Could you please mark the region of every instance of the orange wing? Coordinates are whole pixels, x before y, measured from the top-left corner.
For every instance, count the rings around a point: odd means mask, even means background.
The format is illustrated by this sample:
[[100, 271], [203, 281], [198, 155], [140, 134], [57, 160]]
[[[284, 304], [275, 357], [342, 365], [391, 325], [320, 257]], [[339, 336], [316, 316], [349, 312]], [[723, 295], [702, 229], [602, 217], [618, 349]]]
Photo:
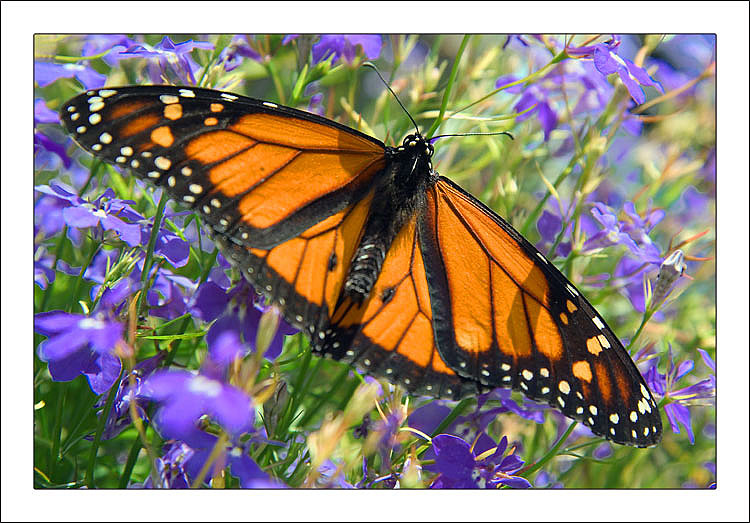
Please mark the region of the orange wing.
[[205, 89], [162, 86], [105, 88], [82, 94], [69, 101], [60, 112], [63, 123], [78, 143], [94, 155], [117, 165], [130, 168], [138, 175], [166, 188], [172, 197], [200, 211], [209, 225], [218, 233], [233, 237], [248, 247], [267, 249], [297, 236], [315, 224], [359, 201], [371, 188], [385, 166], [384, 145], [378, 140], [321, 117], [271, 103]]
[[433, 315], [418, 232], [416, 215], [398, 233], [388, 252], [380, 274], [368, 298], [359, 305], [344, 295], [332, 315], [330, 329], [313, 340], [313, 347], [346, 362], [355, 363], [368, 372], [402, 384], [411, 391], [428, 395], [457, 398], [477, 392], [477, 385], [474, 381], [462, 378], [444, 363], [437, 350], [433, 334]]
[[330, 313], [334, 309], [339, 296], [349, 267], [349, 263], [359, 242], [372, 201], [372, 192], [355, 204], [311, 227], [298, 236], [267, 250], [245, 247], [222, 235], [216, 235], [217, 242], [227, 258], [236, 265], [258, 290], [280, 305], [286, 319], [307, 332], [314, 340], [328, 329]]
[[420, 235], [433, 312], [437, 348], [446, 365], [465, 378], [477, 380], [484, 387], [510, 387], [522, 390], [528, 397], [548, 403], [568, 416], [581, 421], [596, 433], [622, 443], [644, 446], [655, 444], [661, 436], [661, 423], [655, 402], [637, 368], [617, 337], [573, 285], [534, 247], [501, 218], [447, 179], [442, 179], [427, 192], [427, 206]]

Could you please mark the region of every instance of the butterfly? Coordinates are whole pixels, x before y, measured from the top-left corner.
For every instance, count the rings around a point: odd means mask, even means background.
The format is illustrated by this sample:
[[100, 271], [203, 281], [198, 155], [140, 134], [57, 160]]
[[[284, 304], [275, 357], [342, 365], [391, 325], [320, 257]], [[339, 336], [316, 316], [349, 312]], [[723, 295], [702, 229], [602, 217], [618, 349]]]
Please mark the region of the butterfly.
[[308, 334], [313, 350], [399, 384], [414, 393], [458, 400], [499, 386], [519, 390], [531, 399], [545, 402], [615, 443], [647, 447], [661, 440], [662, 424], [655, 399], [626, 349], [590, 303], [547, 258], [500, 216], [432, 167], [433, 145], [417, 131], [395, 147], [329, 119], [274, 103], [207, 89], [159, 85], [103, 88], [82, 93], [61, 106], [61, 121], [77, 143], [96, 157], [130, 170], [166, 190], [171, 197], [199, 213], [222, 251], [254, 287], [280, 308], [286, 320]]

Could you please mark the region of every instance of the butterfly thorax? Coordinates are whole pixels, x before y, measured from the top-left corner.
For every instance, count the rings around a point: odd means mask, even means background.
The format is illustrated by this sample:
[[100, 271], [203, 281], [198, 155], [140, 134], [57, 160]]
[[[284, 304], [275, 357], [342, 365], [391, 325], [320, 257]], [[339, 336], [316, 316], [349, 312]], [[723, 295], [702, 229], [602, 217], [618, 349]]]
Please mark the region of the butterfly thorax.
[[363, 236], [353, 257], [345, 284], [345, 293], [359, 304], [367, 298], [376, 281], [387, 253], [398, 231], [413, 217], [417, 210], [424, 207], [425, 191], [437, 182], [438, 174], [433, 170], [431, 160], [434, 148], [419, 134], [406, 136], [401, 146], [386, 148], [386, 166], [380, 183], [376, 189], [376, 196], [365, 227]]

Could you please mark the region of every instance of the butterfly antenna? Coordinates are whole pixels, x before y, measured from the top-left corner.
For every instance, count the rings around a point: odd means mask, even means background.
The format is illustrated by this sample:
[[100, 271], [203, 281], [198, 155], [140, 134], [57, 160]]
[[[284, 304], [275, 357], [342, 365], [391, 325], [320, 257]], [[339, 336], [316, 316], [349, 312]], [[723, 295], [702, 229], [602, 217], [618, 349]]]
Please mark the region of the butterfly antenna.
[[512, 134], [506, 131], [500, 132], [489, 132], [485, 133], [481, 132], [465, 133], [451, 134], [447, 134], [435, 136], [430, 139], [430, 143], [440, 138], [447, 137], [452, 137], [475, 136], [491, 136], [504, 135], [508, 136], [511, 140], [515, 140]]
[[365, 62], [361, 65], [372, 68], [377, 74], [385, 86], [389, 90], [403, 110], [407, 115], [413, 124], [416, 130], [417, 135], [421, 136], [418, 125], [417, 124], [405, 107], [401, 102], [396, 94], [392, 89], [388, 83], [383, 77], [376, 66], [370, 62]]

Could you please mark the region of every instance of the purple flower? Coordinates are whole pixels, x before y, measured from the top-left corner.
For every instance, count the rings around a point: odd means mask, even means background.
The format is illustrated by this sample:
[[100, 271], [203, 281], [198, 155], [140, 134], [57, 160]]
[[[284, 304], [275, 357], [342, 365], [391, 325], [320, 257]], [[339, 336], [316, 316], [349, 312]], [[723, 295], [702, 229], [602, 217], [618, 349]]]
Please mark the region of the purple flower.
[[711, 211], [711, 204], [713, 199], [713, 195], [704, 193], [696, 189], [694, 186], [691, 185], [686, 187], [681, 196], [680, 201], [680, 212], [684, 217], [685, 221], [696, 221], [704, 219]]
[[34, 124], [60, 124], [59, 113], [48, 108], [44, 99], [40, 98], [36, 98], [34, 104]]
[[97, 89], [104, 86], [107, 77], [97, 72], [92, 68], [86, 65], [69, 63], [67, 64], [59, 64], [47, 62], [35, 62], [34, 67], [34, 77], [36, 82], [41, 88], [51, 84], [60, 78], [71, 78], [75, 77], [86, 89]]
[[628, 59], [620, 57], [615, 52], [621, 41], [614, 38], [608, 42], [582, 47], [571, 47], [566, 49], [567, 55], [583, 58], [592, 58], [596, 69], [604, 76], [617, 73], [633, 99], [636, 103], [641, 104], [645, 102], [646, 96], [641, 86], [651, 86], [663, 93], [663, 89], [660, 83], [653, 80], [643, 68], [636, 65]]
[[[497, 388], [487, 394], [480, 396], [478, 402], [477, 409], [480, 409], [484, 402], [491, 399], [495, 399], [500, 401], [501, 405], [496, 411], [495, 415], [506, 412], [511, 412], [521, 417], [535, 422], [541, 425], [545, 420], [545, 413], [551, 408], [546, 404], [539, 403], [525, 398], [524, 397], [520, 406], [516, 401], [512, 399], [512, 390], [505, 388]], [[494, 421], [494, 416], [488, 422]], [[487, 425], [484, 425], [481, 430], [485, 429]]]
[[[537, 228], [541, 239], [537, 246], [542, 252], [550, 249], [558, 237], [562, 229], [563, 219], [567, 222], [566, 230], [562, 238], [569, 238], [572, 234], [573, 224], [571, 217], [574, 210], [574, 206], [569, 206], [566, 212], [563, 212], [562, 203], [555, 199], [553, 204], [551, 201], [548, 205], [553, 211], [544, 210], [537, 222]], [[561, 257], [565, 258], [570, 254], [572, 245], [570, 241], [561, 241], [557, 246], [555, 253], [550, 253], [551, 256], [557, 255]]]
[[87, 228], [101, 226], [104, 231], [110, 230], [118, 234], [119, 238], [132, 247], [140, 244], [141, 239], [140, 226], [136, 224], [124, 222], [120, 217], [128, 218], [131, 222], [145, 219], [131, 208], [132, 201], [114, 198], [115, 194], [112, 189], [107, 189], [102, 195], [92, 202], [83, 199], [55, 184], [48, 186], [35, 186], [36, 191], [68, 201], [69, 205], [63, 209], [62, 214], [63, 219], [68, 226], [78, 228]]
[[[159, 366], [166, 356], [166, 352], [162, 351], [137, 363], [131, 371], [123, 375], [119, 381], [118, 388], [110, 411], [107, 415], [107, 419], [102, 434], [102, 439], [112, 439], [132, 424], [130, 409], [130, 404], [140, 393], [143, 383]], [[143, 420], [147, 420], [147, 416], [142, 402], [136, 402], [135, 407], [138, 417]], [[102, 397], [95, 406], [100, 408], [106, 404], [106, 398]], [[131, 387], [131, 378], [134, 382]]]
[[659, 251], [648, 236], [650, 232], [658, 223], [662, 221], [666, 214], [665, 210], [659, 209], [650, 209], [646, 211], [644, 219], [638, 214], [632, 202], [624, 202], [623, 209], [630, 221], [624, 224], [623, 230], [639, 245], [642, 250], [647, 251], [647, 255], [652, 258], [648, 261], [660, 260]]
[[72, 162], [70, 157], [67, 153], [67, 147], [62, 143], [70, 143], [69, 138], [60, 136], [52, 129], [46, 127], [40, 128], [39, 124], [60, 124], [59, 116], [56, 112], [49, 109], [43, 99], [37, 98], [34, 104], [34, 148], [35, 170], [39, 171], [44, 169], [53, 170], [59, 170], [61, 162], [65, 169], [71, 168]]
[[93, 317], [56, 311], [40, 313], [35, 315], [35, 331], [48, 337], [38, 345], [38, 355], [41, 360], [47, 362], [50, 374], [55, 381], [69, 381], [81, 374], [85, 375], [92, 390], [97, 394], [103, 394], [116, 382], [121, 370], [121, 363], [114, 350], [119, 344], [124, 343], [122, 339], [124, 328], [122, 324], [101, 314]]
[[548, 472], [542, 469], [536, 477], [534, 481], [534, 488], [550, 488], [557, 489], [564, 488], [564, 485], [560, 482], [555, 480], [557, 479]]
[[628, 202], [624, 203], [624, 210], [629, 219], [621, 221], [611, 208], [600, 202], [595, 202], [591, 211], [592, 216], [603, 228], [584, 243], [584, 251], [596, 249], [619, 244], [627, 247], [636, 259], [656, 265], [660, 265], [662, 261], [659, 250], [648, 235], [651, 230], [664, 216], [664, 212], [659, 210], [648, 212], [646, 219], [641, 218], [635, 211], [632, 203]]
[[447, 434], [439, 434], [432, 439], [432, 444], [435, 451], [435, 462], [440, 475], [432, 484], [432, 488], [497, 488], [502, 485], [518, 488], [530, 488], [530, 484], [526, 479], [512, 475], [523, 467], [524, 462], [513, 453], [503, 457], [507, 447], [507, 437], [504, 436], [497, 446], [484, 452], [477, 456], [469, 443], [458, 437]]
[[[176, 234], [165, 228], [160, 228], [157, 234], [156, 242], [154, 248], [154, 253], [165, 258], [175, 267], [181, 267], [187, 264], [189, 256], [189, 244]], [[152, 220], [143, 220], [141, 223], [141, 245], [148, 245], [153, 228]]]
[[[118, 260], [119, 256], [115, 250], [101, 250], [84, 273], [84, 278], [97, 283], [91, 290], [92, 301], [102, 292], [100, 306], [119, 311], [127, 298], [142, 288], [142, 274], [144, 255], [140, 254]], [[191, 295], [195, 288], [195, 283], [187, 277], [174, 274], [167, 267], [159, 267], [147, 294], [147, 300], [150, 315], [170, 319], [177, 317], [185, 313], [188, 300], [183, 289]], [[101, 287], [107, 280], [108, 286], [103, 292]]]
[[[213, 435], [211, 439], [212, 445], [205, 448], [193, 448], [181, 441], [170, 441], [165, 444], [163, 456], [155, 460], [160, 483], [156, 488], [171, 488], [180, 489], [189, 488], [197, 478], [210, 455], [217, 438]], [[284, 485], [274, 481], [248, 456], [242, 445], [227, 445], [215, 461], [213, 466], [213, 470], [222, 469], [227, 463], [232, 475], [239, 478], [241, 488], [283, 488]], [[143, 488], [154, 488], [150, 475], [143, 484]], [[212, 476], [209, 474], [206, 480], [210, 480]]]
[[[549, 92], [544, 88], [536, 83], [525, 88], [520, 99], [513, 108], [516, 113], [522, 113], [515, 120], [521, 122], [535, 115], [537, 116], [544, 131], [545, 141], [549, 140], [550, 134], [557, 126], [558, 120], [557, 116], [550, 103]], [[518, 79], [513, 76], [505, 76], [499, 78], [496, 82], [496, 87], [498, 88], [514, 82]], [[508, 92], [515, 93], [521, 92], [522, 85], [518, 85], [507, 89]]]
[[[248, 445], [259, 441], [269, 443], [265, 438], [255, 435], [247, 439], [243, 436], [254, 433], [254, 408], [252, 400], [243, 390], [208, 376], [202, 370], [199, 375], [184, 371], [159, 371], [145, 381], [140, 396], [156, 401], [159, 405], [154, 417], [154, 423], [162, 436], [184, 442], [183, 452], [192, 451], [184, 459], [184, 471], [191, 482], [195, 481], [220, 440], [216, 435], [206, 432], [200, 428], [204, 416], [224, 429], [229, 437], [214, 462], [206, 479], [210, 479], [216, 472], [228, 465], [232, 474], [240, 479], [242, 488], [271, 488], [280, 487], [248, 456]], [[213, 357], [218, 356], [214, 350]]]
[[206, 414], [215, 421], [231, 435], [238, 436], [253, 429], [254, 412], [251, 399], [245, 392], [231, 385], [210, 378], [200, 374], [195, 374], [185, 371], [170, 371], [162, 370], [153, 375], [144, 383], [140, 396], [155, 401], [160, 404], [154, 418], [159, 431], [164, 437], [184, 441], [194, 448], [210, 448], [214, 440], [212, 436], [199, 429], [199, 419]]
[[186, 463], [191, 459], [195, 451], [183, 442], [177, 441], [168, 441], [163, 448], [164, 453], [162, 457], [158, 457], [155, 461], [157, 471], [160, 484], [155, 486], [154, 485], [150, 474], [141, 486], [148, 489], [155, 488], [185, 489], [189, 488], [191, 483], [186, 470]]
[[365, 57], [370, 60], [376, 60], [380, 55], [382, 44], [382, 38], [378, 35], [342, 35], [322, 35], [317, 43], [313, 45], [312, 49], [313, 63], [318, 63], [331, 57], [331, 63], [334, 64], [343, 57], [346, 62], [352, 63], [356, 56], [356, 47], [361, 46]]
[[[676, 388], [678, 382], [694, 370], [694, 362], [690, 360], [685, 360], [678, 365], [674, 365], [672, 349], [670, 344], [668, 352], [668, 368], [665, 374], [659, 373], [657, 369], [658, 358], [644, 377], [653, 392], [671, 401], [664, 408], [674, 433], [680, 433], [679, 425], [683, 425], [688, 434], [690, 442], [694, 445], [694, 435], [692, 430], [689, 406], [704, 405], [715, 401], [716, 378], [713, 373], [709, 378], [679, 389]], [[715, 373], [715, 364], [707, 353], [699, 349], [705, 364]]]
[[[255, 350], [261, 317], [271, 308], [261, 305], [255, 290], [242, 278], [235, 287], [226, 292], [213, 281], [206, 281], [198, 290], [192, 302], [191, 309], [194, 315], [208, 322], [216, 319], [206, 335], [207, 344], [211, 347], [224, 332], [231, 331], [235, 332], [237, 338]], [[285, 336], [296, 333], [297, 329], [293, 328], [284, 321], [280, 320], [274, 336], [264, 354], [267, 359], [273, 360], [281, 353]]]
[[237, 68], [242, 62], [244, 58], [249, 58], [258, 62], [262, 61], [262, 56], [254, 47], [255, 42], [239, 35], [235, 35], [229, 45], [220, 52], [219, 63], [223, 65], [226, 72], [230, 72]]
[[60, 167], [58, 162], [51, 158], [50, 153], [58, 158], [65, 168], [71, 167], [72, 162], [71, 158], [67, 155], [66, 147], [52, 139], [45, 134], [35, 129], [34, 132], [34, 158], [35, 170], [39, 171], [44, 170], [56, 170]]
[[[246, 445], [230, 443], [225, 446], [213, 463], [206, 480], [207, 481], [219, 471], [228, 465], [231, 474], [239, 479], [241, 488], [257, 488], [261, 489], [276, 488], [284, 488], [284, 485], [272, 480], [247, 453]], [[196, 480], [205, 464], [213, 451], [218, 439], [215, 435], [208, 435], [206, 446], [193, 449], [193, 454], [186, 460], [185, 469], [190, 480], [191, 484]]]
[[375, 423], [370, 437], [374, 442], [377, 449], [381, 456], [384, 469], [389, 469], [391, 465], [390, 457], [394, 449], [399, 443], [400, 428], [404, 422], [405, 418], [404, 410], [396, 408], [387, 414], [384, 420], [382, 419]]
[[318, 468], [319, 475], [316, 481], [316, 485], [320, 488], [331, 488], [352, 489], [356, 487], [347, 481], [343, 472], [343, 467], [328, 459], [321, 464]]
[[111, 34], [93, 34], [84, 36], [84, 41], [82, 49], [83, 56], [94, 56], [109, 51], [101, 58], [111, 67], [116, 67], [119, 61], [125, 58], [129, 58], [128, 54], [123, 56], [122, 52], [138, 43], [125, 35]]
[[623, 256], [618, 262], [612, 275], [616, 278], [623, 284], [625, 293], [635, 310], [641, 313], [645, 312], [645, 297], [644, 290], [643, 275], [651, 266], [638, 260], [635, 260], [627, 256]]
[[590, 212], [594, 218], [603, 228], [596, 234], [587, 240], [584, 246], [584, 250], [599, 248], [620, 244], [625, 246], [634, 253], [638, 253], [638, 247], [630, 236], [623, 231], [623, 225], [618, 218], [617, 214], [610, 208], [601, 202], [596, 202]]
[[185, 83], [194, 86], [196, 82], [194, 75], [200, 68], [190, 55], [195, 48], [206, 49], [213, 49], [214, 45], [209, 42], [203, 42], [190, 40], [176, 44], [169, 38], [165, 36], [160, 43], [153, 46], [146, 44], [137, 44], [120, 53], [121, 55], [142, 57], [154, 59], [148, 62], [147, 71], [152, 82], [157, 83], [163, 83], [163, 77], [174, 79], [179, 83]]
[[47, 288], [47, 286], [55, 280], [56, 273], [51, 267], [52, 260], [48, 257], [42, 257], [37, 260], [35, 255], [34, 266], [34, 282], [43, 290]]

